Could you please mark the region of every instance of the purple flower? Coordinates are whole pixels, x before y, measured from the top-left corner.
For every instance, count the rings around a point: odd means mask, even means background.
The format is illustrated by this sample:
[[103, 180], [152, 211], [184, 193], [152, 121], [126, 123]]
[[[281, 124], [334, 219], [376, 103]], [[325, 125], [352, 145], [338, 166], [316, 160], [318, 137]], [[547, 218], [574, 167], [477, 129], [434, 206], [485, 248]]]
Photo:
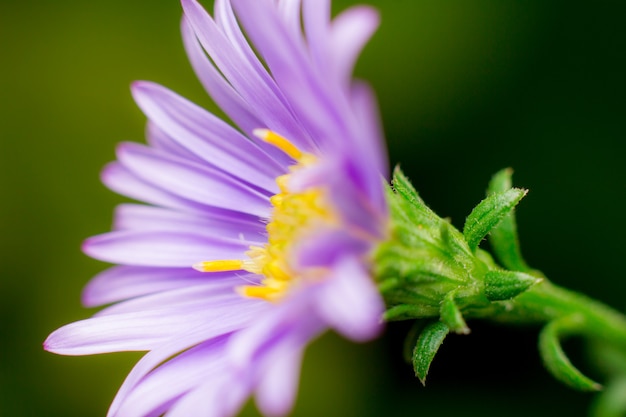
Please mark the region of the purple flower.
[[109, 416], [229, 416], [235, 414], [249, 395], [254, 395], [263, 414], [284, 416], [293, 405], [303, 350], [308, 343], [329, 327], [356, 341], [369, 340], [380, 333], [383, 302], [369, 274], [370, 250], [387, 235], [387, 212], [381, 176], [388, 172], [375, 101], [369, 86], [351, 79], [352, 68], [360, 51], [378, 25], [378, 14], [368, 7], [353, 7], [330, 21], [330, 0], [216, 0], [213, 19], [195, 0], [182, 0], [185, 15], [182, 25], [185, 46], [196, 73], [211, 96], [236, 125], [237, 129], [164, 87], [143, 81], [132, 85], [133, 97], [149, 119], [147, 130], [148, 146], [132, 143], [119, 145], [116, 161], [105, 168], [102, 181], [115, 192], [150, 204], [122, 204], [116, 210], [114, 231], [87, 240], [83, 251], [96, 259], [117, 264], [94, 278], [85, 289], [82, 302], [89, 307], [111, 304], [91, 318], [68, 325], [54, 332], [45, 342], [46, 350], [64, 355], [83, 355], [119, 351], [148, 351], [129, 374], [110, 408]]

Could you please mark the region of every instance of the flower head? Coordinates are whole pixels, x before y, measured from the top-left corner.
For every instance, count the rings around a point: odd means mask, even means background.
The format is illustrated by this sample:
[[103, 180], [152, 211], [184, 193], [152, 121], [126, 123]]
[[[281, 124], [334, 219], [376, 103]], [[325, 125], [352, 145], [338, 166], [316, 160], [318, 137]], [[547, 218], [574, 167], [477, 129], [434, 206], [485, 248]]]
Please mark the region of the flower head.
[[45, 349], [59, 354], [80, 355], [132, 350], [149, 351], [129, 374], [110, 408], [109, 416], [226, 416], [234, 414], [252, 393], [264, 414], [281, 416], [290, 410], [295, 394], [301, 357], [306, 344], [330, 327], [356, 341], [367, 340], [379, 334], [384, 305], [370, 275], [370, 254], [374, 245], [386, 236], [387, 211], [381, 177], [387, 170], [375, 101], [367, 85], [351, 79], [352, 68], [360, 50], [378, 25], [378, 15], [368, 7], [354, 7], [330, 21], [330, 0], [216, 0], [213, 18], [194, 0], [182, 0], [184, 15], [182, 30], [186, 51], [203, 86], [236, 126], [230, 125], [161, 86], [146, 82], [134, 83], [132, 90], [136, 101], [148, 118], [148, 146], [130, 143], [119, 146], [116, 160], [103, 171], [103, 183], [118, 193], [149, 204], [123, 204], [116, 210], [114, 231], [87, 240], [83, 251], [97, 259], [117, 264], [94, 278], [84, 291], [83, 302], [88, 306], [110, 305], [90, 319], [70, 324], [54, 332], [45, 342]]

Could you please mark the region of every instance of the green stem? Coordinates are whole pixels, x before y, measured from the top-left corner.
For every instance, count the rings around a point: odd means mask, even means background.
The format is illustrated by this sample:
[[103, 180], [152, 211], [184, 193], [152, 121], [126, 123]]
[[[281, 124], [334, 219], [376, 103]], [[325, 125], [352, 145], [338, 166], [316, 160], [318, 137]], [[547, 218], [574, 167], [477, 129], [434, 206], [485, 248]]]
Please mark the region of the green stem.
[[566, 317], [576, 318], [579, 322], [577, 334], [606, 341], [616, 346], [626, 348], [626, 316], [602, 303], [585, 296], [544, 281], [510, 301], [492, 304], [496, 310], [486, 309], [477, 311], [470, 316], [492, 319], [499, 322], [514, 323], [543, 323]]

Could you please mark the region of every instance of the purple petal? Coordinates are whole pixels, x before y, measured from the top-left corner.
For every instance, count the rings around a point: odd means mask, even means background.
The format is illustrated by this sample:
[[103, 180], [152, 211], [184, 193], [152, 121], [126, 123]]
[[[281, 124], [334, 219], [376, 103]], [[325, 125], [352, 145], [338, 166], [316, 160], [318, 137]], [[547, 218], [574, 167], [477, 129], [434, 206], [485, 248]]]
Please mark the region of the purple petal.
[[309, 52], [316, 66], [325, 72], [329, 70], [329, 59], [332, 58], [329, 53], [331, 47], [330, 42], [329, 30], [330, 26], [330, 0], [303, 0], [303, 13], [302, 11], [305, 32]]
[[126, 143], [118, 146], [118, 158], [121, 163], [141, 179], [158, 187], [167, 192], [192, 201], [220, 208], [230, 209], [234, 207], [240, 211], [263, 217], [268, 217], [270, 210], [270, 206], [267, 195], [262, 194], [249, 186], [215, 169], [173, 157], [150, 148], [133, 143]]
[[265, 124], [267, 128], [279, 132], [293, 140], [307, 141], [307, 137], [300, 126], [293, 117], [291, 110], [285, 106], [286, 101], [276, 95], [275, 91], [266, 84], [262, 76], [244, 60], [241, 59], [241, 55], [197, 1], [193, 0], [181, 0], [185, 14], [188, 20], [201, 44], [220, 71], [250, 107]]
[[112, 315], [158, 311], [165, 315], [184, 315], [188, 312], [195, 312], [199, 315], [208, 315], [213, 318], [217, 318], [230, 308], [238, 308], [245, 304], [243, 297], [236, 293], [235, 287], [245, 281], [232, 273], [228, 279], [206, 280], [198, 285], [161, 292], [130, 299], [110, 306], [96, 313], [93, 317], [102, 317]]
[[83, 246], [83, 252], [92, 257], [107, 262], [125, 265], [145, 266], [182, 267], [190, 267], [194, 264], [201, 261], [232, 259], [245, 259], [245, 253], [249, 248], [249, 242], [239, 241], [217, 237], [211, 238], [197, 234], [168, 231], [157, 232], [119, 231], [96, 236], [86, 240]]
[[109, 410], [108, 417], [118, 416], [119, 407], [137, 384], [155, 367], [179, 353], [202, 342], [248, 325], [271, 306], [266, 302], [244, 299], [248, 303], [243, 307], [229, 312], [228, 325], [221, 321], [205, 323], [177, 338], [173, 338], [145, 355], [135, 366], [129, 374], [117, 394]]
[[146, 128], [146, 137], [149, 145], [154, 148], [169, 154], [196, 162], [203, 162], [200, 158], [174, 140], [155, 124], [149, 121], [148, 122]]
[[239, 94], [223, 77], [208, 58], [199, 43], [187, 19], [183, 19], [181, 28], [186, 51], [196, 74], [204, 87], [212, 98], [218, 105], [229, 117], [236, 124], [246, 133], [251, 134], [254, 128], [265, 125], [254, 113], [246, 102]]
[[[225, 343], [225, 337], [209, 340], [171, 359], [148, 374], [136, 385], [125, 399], [116, 414], [120, 416], [142, 416], [154, 414], [160, 415], [167, 410], [168, 406], [180, 397], [193, 390], [205, 381], [223, 373], [225, 368], [225, 364], [221, 357]], [[202, 407], [188, 416], [198, 416], [202, 414]], [[211, 404], [203, 403], [204, 407], [211, 408]]]
[[258, 360], [277, 343], [286, 338], [291, 338], [303, 346], [324, 330], [324, 323], [320, 321], [318, 317], [311, 313], [312, 304], [315, 300], [315, 288], [308, 293], [309, 288], [294, 294], [281, 303], [273, 306], [251, 326], [243, 330], [234, 336], [229, 345], [229, 355], [235, 367], [244, 370]]
[[371, 198], [371, 194], [380, 194], [382, 199], [383, 186], [383, 180], [378, 173], [366, 173], [360, 165], [361, 161], [346, 156], [342, 161], [337, 161], [340, 165], [335, 172], [335, 176], [326, 183], [330, 194], [329, 199], [339, 212], [345, 222], [352, 227], [364, 232], [372, 238], [380, 239], [385, 235], [387, 223], [384, 202], [382, 208], [380, 202]]
[[192, 213], [186, 213], [158, 207], [134, 204], [121, 204], [116, 207], [115, 214], [115, 230], [153, 231], [175, 231], [203, 235], [208, 237], [215, 236], [230, 239], [244, 240], [247, 242], [260, 244], [267, 241], [267, 233], [265, 229], [266, 224], [258, 218], [235, 212], [210, 212], [203, 215]]
[[316, 309], [318, 313], [326, 322], [340, 333], [349, 338], [356, 341], [367, 341], [379, 335], [382, 329], [382, 315], [384, 307], [380, 294], [368, 273], [358, 259], [352, 258], [347, 258], [334, 267], [332, 274], [321, 289], [321, 294], [316, 300]]
[[54, 353], [66, 355], [86, 355], [124, 351], [145, 351], [155, 348], [180, 332], [184, 332], [191, 325], [198, 325], [193, 314], [170, 316], [164, 316], [159, 312], [152, 312], [148, 313], [136, 313], [92, 318], [72, 323], [58, 329], [50, 335], [44, 343], [44, 349]]
[[328, 230], [319, 230], [304, 239], [298, 246], [294, 248], [294, 256], [297, 268], [320, 267], [331, 267], [348, 254], [359, 254], [366, 253], [371, 244], [360, 236], [355, 236], [350, 234], [345, 230], [330, 229]]
[[387, 178], [389, 170], [387, 159], [387, 153], [385, 148], [383, 139], [384, 135], [374, 92], [368, 84], [363, 82], [357, 82], [353, 84], [351, 92], [353, 106], [358, 121], [358, 141], [355, 146], [362, 150], [362, 159], [361, 163], [368, 161], [360, 168], [367, 174], [369, 174], [367, 193], [374, 204], [380, 207], [381, 212], [385, 211], [386, 204], [383, 191], [385, 190], [380, 185], [381, 175]]
[[146, 82], [135, 82], [133, 86], [133, 94], [136, 101], [150, 120], [172, 138], [199, 158], [229, 174], [276, 193], [277, 189], [275, 178], [285, 172], [285, 167], [281, 166], [252, 142], [218, 118], [160, 85]]
[[278, 87], [253, 50], [250, 46], [237, 21], [230, 0], [216, 0], [214, 7], [214, 15], [215, 21], [229, 40], [234, 48], [239, 52], [241, 59], [246, 61], [253, 70], [258, 74], [265, 84], [274, 91], [278, 98], [288, 106]]
[[[271, 0], [259, 0], [252, 2], [244, 0], [233, 0], [233, 4], [238, 16], [251, 40], [266, 62], [279, 86], [291, 104], [297, 116], [307, 128], [321, 150], [329, 152], [336, 150], [331, 145], [340, 143], [349, 132], [345, 129], [346, 125], [343, 117], [350, 116], [347, 100], [333, 80], [320, 72], [312, 63], [303, 39], [293, 36], [283, 22]], [[289, 139], [296, 141], [301, 139], [290, 135]], [[315, 148], [305, 147], [306, 151], [315, 151]], [[264, 22], [260, 26], [257, 22]]]
[[349, 9], [338, 15], [332, 22], [330, 35], [331, 39], [330, 44], [332, 56], [333, 68], [337, 78], [346, 86], [350, 85], [350, 80], [354, 65], [361, 51], [378, 27], [380, 22], [380, 17], [376, 10], [366, 6], [357, 6]]
[[278, 9], [284, 23], [288, 30], [290, 30], [293, 37], [302, 37], [301, 16], [301, 6], [302, 0], [283, 0], [277, 3]]
[[[183, 337], [197, 328], [210, 327], [212, 336], [204, 340], [239, 329], [247, 320], [242, 321], [250, 311], [259, 311], [257, 305], [264, 302], [251, 302], [232, 292], [229, 294], [216, 292], [214, 288], [203, 289], [189, 288], [177, 292], [156, 294], [131, 300], [111, 306], [89, 319], [71, 323], [57, 330], [50, 335], [44, 344], [45, 349], [55, 353], [67, 355], [84, 355], [124, 351], [144, 351], [158, 349], [169, 341]], [[167, 304], [160, 307], [159, 303]]]
[[204, 383], [197, 386], [193, 391], [189, 392], [176, 402], [168, 412], [166, 417], [230, 417], [236, 415], [239, 410], [243, 405], [250, 394], [249, 384], [244, 380], [235, 376], [228, 370], [219, 374], [214, 373], [205, 379]]
[[294, 345], [283, 343], [282, 345], [275, 347], [265, 360], [270, 364], [264, 370], [256, 392], [256, 401], [260, 410], [264, 415], [279, 416], [283, 416], [289, 413], [293, 407], [297, 391], [302, 358], [302, 346]]
[[94, 307], [136, 297], [192, 286], [205, 285], [213, 281], [218, 281], [228, 277], [232, 277], [233, 273], [213, 273], [209, 274], [196, 271], [191, 268], [159, 268], [124, 266], [115, 266], [104, 271], [92, 278], [83, 291], [82, 302], [87, 307]]
[[173, 208], [185, 212], [203, 212], [206, 210], [211, 210], [209, 206], [186, 199], [165, 191], [154, 185], [139, 178], [132, 172], [117, 161], [108, 164], [103, 170], [101, 176], [102, 182], [110, 189], [122, 195], [141, 201], [165, 207]]

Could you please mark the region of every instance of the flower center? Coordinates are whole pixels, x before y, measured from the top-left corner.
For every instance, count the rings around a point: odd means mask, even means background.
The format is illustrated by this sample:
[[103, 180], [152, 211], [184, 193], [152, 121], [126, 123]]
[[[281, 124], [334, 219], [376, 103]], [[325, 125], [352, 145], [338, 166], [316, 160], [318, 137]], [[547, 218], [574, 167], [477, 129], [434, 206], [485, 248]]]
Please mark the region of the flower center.
[[268, 242], [263, 246], [252, 246], [246, 253], [248, 259], [207, 261], [196, 264], [192, 267], [203, 272], [214, 272], [243, 270], [264, 276], [259, 285], [247, 285], [236, 288], [245, 297], [259, 298], [271, 301], [279, 301], [293, 285], [303, 278], [306, 271], [295, 271], [290, 262], [293, 258], [294, 247], [304, 234], [320, 225], [333, 223], [335, 216], [327, 203], [324, 190], [320, 188], [310, 188], [300, 192], [289, 192], [288, 185], [292, 173], [316, 163], [316, 156], [302, 152], [285, 138], [269, 130], [259, 129], [254, 132], [256, 136], [277, 147], [298, 162], [289, 168], [291, 173], [276, 178], [280, 192], [270, 198], [273, 209], [267, 228]]

